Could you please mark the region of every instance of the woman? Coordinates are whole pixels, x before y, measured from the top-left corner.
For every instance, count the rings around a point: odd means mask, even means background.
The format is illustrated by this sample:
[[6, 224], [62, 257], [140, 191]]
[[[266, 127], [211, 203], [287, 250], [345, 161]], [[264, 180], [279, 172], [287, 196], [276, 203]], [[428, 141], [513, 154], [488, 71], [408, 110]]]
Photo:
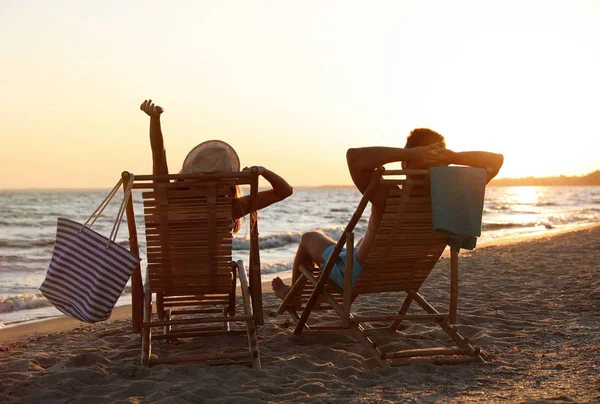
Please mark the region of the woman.
[[[188, 155], [184, 161], [181, 173], [225, 171], [239, 171], [239, 159], [235, 151], [227, 143], [220, 141], [206, 141], [195, 147]], [[168, 175], [168, 168], [160, 120], [160, 116], [164, 111], [162, 107], [156, 105], [150, 100], [145, 100], [140, 107], [150, 118], [150, 138], [153, 160], [153, 175]], [[293, 189], [282, 177], [263, 167], [257, 166], [258, 173], [271, 184], [272, 189], [257, 193], [257, 209], [261, 209], [280, 201], [292, 195]], [[249, 196], [242, 196], [238, 186], [233, 190], [235, 197], [232, 204], [233, 228], [234, 234], [240, 230], [240, 219], [250, 213], [252, 209]]]

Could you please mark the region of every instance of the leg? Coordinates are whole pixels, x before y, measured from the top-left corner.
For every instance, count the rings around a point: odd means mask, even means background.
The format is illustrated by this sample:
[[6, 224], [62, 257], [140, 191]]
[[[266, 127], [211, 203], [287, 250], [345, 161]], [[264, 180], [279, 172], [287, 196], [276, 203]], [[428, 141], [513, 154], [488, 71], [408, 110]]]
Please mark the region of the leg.
[[144, 302], [143, 323], [148, 326], [142, 328], [141, 333], [142, 341], [141, 364], [143, 366], [150, 366], [151, 344], [151, 335], [152, 333], [149, 324], [152, 318], [152, 294], [150, 291], [149, 285], [146, 283], [144, 290]]
[[[335, 241], [322, 233], [314, 231], [310, 231], [303, 234], [300, 241], [297, 252], [295, 256], [293, 265], [292, 284], [298, 279], [301, 274], [299, 270], [300, 265], [313, 266], [314, 264], [321, 265], [324, 261], [321, 254], [330, 246], [335, 245]], [[276, 296], [282, 299], [286, 296], [291, 286], [285, 284], [279, 277], [272, 280], [272, 287]]]
[[237, 272], [237, 263], [236, 263], [232, 261], [231, 265], [232, 271], [232, 286], [229, 298], [228, 309], [228, 315], [231, 316], [235, 316], [236, 310], [236, 294]]

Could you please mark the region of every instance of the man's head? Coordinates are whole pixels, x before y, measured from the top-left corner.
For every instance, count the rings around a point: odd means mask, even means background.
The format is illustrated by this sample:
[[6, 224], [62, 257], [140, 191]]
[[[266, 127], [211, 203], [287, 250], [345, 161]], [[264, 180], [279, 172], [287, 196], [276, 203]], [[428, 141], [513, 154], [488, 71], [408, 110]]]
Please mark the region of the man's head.
[[[430, 129], [426, 128], [417, 128], [412, 130], [407, 138], [405, 148], [411, 148], [424, 146], [428, 146], [435, 143], [440, 143], [444, 148], [446, 147], [445, 138], [440, 134]], [[402, 162], [402, 168], [404, 169], [408, 168], [407, 162]]]
[[441, 143], [444, 147], [446, 146], [444, 137], [438, 133], [430, 129], [426, 128], [419, 128], [412, 130], [407, 138], [407, 140], [405, 148], [410, 148], [422, 146], [427, 146], [436, 143]]

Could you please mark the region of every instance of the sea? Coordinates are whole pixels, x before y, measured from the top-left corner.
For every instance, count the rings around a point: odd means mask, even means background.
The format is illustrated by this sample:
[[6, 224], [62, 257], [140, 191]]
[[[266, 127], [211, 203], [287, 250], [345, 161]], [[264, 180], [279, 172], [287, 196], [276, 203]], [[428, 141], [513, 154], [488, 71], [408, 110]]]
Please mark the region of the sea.
[[[58, 216], [84, 223], [107, 194], [107, 190], [32, 191], [0, 191], [0, 328], [23, 322], [63, 315], [40, 294], [38, 289], [44, 278], [52, 255]], [[547, 233], [562, 229], [600, 222], [600, 186], [552, 187], [487, 187], [480, 243]], [[355, 188], [337, 188], [300, 188], [289, 198], [260, 211], [259, 218], [261, 273], [264, 280], [291, 274], [292, 261], [302, 233], [308, 230], [319, 230], [334, 239], [339, 238], [344, 227], [354, 212], [361, 195]], [[93, 226], [94, 230], [108, 236], [115, 220], [122, 196], [120, 191]], [[249, 229], [244, 225], [233, 242], [233, 258], [248, 262], [249, 246]], [[138, 229], [143, 273], [146, 257], [141, 194], [134, 193], [134, 207]], [[355, 230], [356, 240], [364, 234], [370, 210], [368, 207]], [[117, 243], [128, 246], [127, 225], [123, 222], [117, 237]], [[129, 304], [131, 300], [130, 288], [126, 287], [117, 305]]]

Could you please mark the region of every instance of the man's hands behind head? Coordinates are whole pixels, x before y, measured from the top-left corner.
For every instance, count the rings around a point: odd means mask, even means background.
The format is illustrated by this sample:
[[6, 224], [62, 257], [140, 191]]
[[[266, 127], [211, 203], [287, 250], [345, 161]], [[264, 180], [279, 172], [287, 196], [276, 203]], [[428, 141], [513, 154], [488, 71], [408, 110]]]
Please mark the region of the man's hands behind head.
[[436, 143], [426, 146], [421, 146], [408, 149], [410, 152], [410, 156], [407, 162], [408, 162], [411, 168], [425, 168], [435, 166], [447, 165], [452, 164], [454, 156], [454, 152], [446, 148], [440, 143]]

